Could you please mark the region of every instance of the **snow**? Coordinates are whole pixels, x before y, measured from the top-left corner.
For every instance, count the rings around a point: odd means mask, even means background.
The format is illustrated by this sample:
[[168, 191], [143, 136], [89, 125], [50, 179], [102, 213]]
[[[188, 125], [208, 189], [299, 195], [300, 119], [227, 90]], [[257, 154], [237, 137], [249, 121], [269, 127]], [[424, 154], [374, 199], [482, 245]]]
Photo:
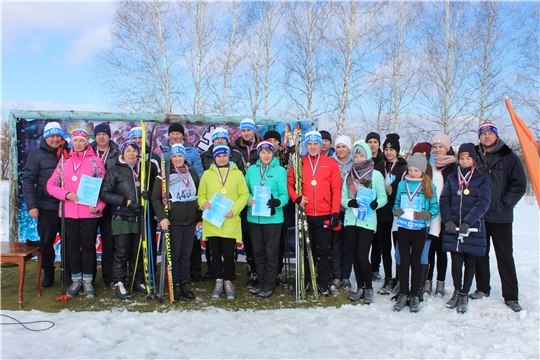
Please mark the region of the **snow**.
[[[286, 309], [266, 311], [254, 311], [248, 310], [235, 312], [209, 307], [202, 311], [172, 311], [165, 313], [147, 313], [129, 312], [122, 309], [100, 312], [75, 312], [66, 310], [59, 313], [47, 313], [36, 311], [2, 311], [2, 313], [26, 322], [42, 320], [54, 321], [55, 327], [42, 332], [30, 332], [18, 325], [2, 326], [2, 358], [97, 358], [359, 358], [540, 358], [539, 341], [539, 211], [535, 201], [520, 201], [515, 211], [514, 234], [514, 248], [520, 291], [520, 302], [524, 309], [521, 313], [513, 313], [503, 302], [494, 254], [491, 255], [492, 290], [489, 298], [469, 302], [469, 312], [461, 315], [444, 307], [449, 295], [444, 298], [427, 297], [417, 314], [410, 313], [407, 308], [398, 314], [392, 311], [393, 302], [386, 296], [375, 295], [375, 301], [371, 306], [347, 305], [337, 308]], [[448, 271], [446, 290], [448, 294], [452, 288], [451, 275]], [[32, 328], [44, 328], [44, 324], [32, 324]], [[12, 322], [3, 316], [2, 322]]]

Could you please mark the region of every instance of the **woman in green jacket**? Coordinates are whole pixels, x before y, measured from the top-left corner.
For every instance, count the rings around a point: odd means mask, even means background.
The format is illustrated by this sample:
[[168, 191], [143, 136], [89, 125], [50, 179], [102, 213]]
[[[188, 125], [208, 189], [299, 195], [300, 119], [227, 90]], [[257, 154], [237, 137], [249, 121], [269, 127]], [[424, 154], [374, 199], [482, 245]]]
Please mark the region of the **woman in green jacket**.
[[[288, 203], [287, 180], [287, 174], [285, 169], [280, 166], [278, 159], [274, 157], [275, 146], [270, 141], [261, 141], [256, 148], [259, 159], [254, 166], [250, 166], [245, 176], [250, 195], [249, 206], [247, 217], [248, 225], [253, 248], [254, 259], [256, 264], [259, 283], [249, 291], [263, 298], [267, 298], [272, 295], [276, 286], [276, 279], [278, 271], [279, 253], [279, 245], [284, 218], [283, 213], [283, 207]], [[263, 215], [256, 212], [261, 205], [267, 213]], [[263, 204], [257, 204], [257, 199], [265, 199]], [[265, 193], [262, 197], [256, 197], [259, 192]]]
[[363, 299], [365, 304], [373, 303], [372, 270], [369, 255], [374, 233], [377, 227], [377, 215], [376, 210], [385, 206], [387, 202], [387, 197], [383, 176], [379, 171], [374, 169], [374, 163], [371, 157], [371, 150], [368, 144], [364, 142], [356, 142], [353, 147], [352, 153], [354, 162], [349, 173], [345, 176], [342, 191], [341, 205], [346, 208], [344, 221], [353, 259], [354, 270], [357, 283], [357, 292], [347, 298], [352, 301]]
[[227, 145], [220, 144], [213, 147], [214, 163], [203, 173], [198, 191], [198, 205], [204, 211], [212, 208], [210, 201], [215, 194], [221, 194], [233, 202], [231, 209], [226, 213], [224, 223], [219, 227], [207, 220], [203, 211], [203, 239], [209, 242], [212, 249], [212, 264], [215, 281], [215, 287], [212, 293], [213, 298], [219, 298], [224, 290], [228, 299], [235, 299], [235, 291], [232, 282], [234, 276], [235, 266], [234, 257], [236, 242], [242, 242], [242, 234], [240, 216], [241, 210], [246, 206], [249, 196], [249, 192], [243, 175], [236, 165], [229, 161], [231, 150]]

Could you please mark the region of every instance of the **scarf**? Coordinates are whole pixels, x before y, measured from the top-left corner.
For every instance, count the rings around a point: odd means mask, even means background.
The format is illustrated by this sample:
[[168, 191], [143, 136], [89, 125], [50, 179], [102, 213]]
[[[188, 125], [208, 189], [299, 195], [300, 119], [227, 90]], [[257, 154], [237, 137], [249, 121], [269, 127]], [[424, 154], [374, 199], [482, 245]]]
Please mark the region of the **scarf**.
[[435, 155], [434, 153], [433, 157], [435, 165], [437, 168], [441, 168], [456, 162], [456, 159], [454, 155]]
[[[349, 190], [352, 194], [356, 194], [360, 185], [370, 189], [372, 182], [372, 172], [374, 168], [374, 161], [371, 159], [359, 163], [354, 163], [352, 166], [347, 179]], [[360, 181], [357, 180], [356, 175], [363, 179]], [[362, 177], [367, 174], [369, 172], [368, 176]]]

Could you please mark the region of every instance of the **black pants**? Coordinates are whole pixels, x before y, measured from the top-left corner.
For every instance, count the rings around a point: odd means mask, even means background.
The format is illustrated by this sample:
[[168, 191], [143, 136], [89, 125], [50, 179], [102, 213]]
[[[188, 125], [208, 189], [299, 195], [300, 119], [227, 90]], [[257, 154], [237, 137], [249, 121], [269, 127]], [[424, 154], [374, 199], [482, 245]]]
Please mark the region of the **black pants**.
[[371, 251], [370, 257], [371, 261], [372, 272], [379, 272], [380, 265], [381, 261], [382, 250], [381, 249], [381, 242], [378, 233], [374, 233], [372, 242]]
[[378, 222], [377, 227], [377, 233], [373, 236], [376, 236], [379, 240], [382, 259], [384, 270], [384, 276], [388, 278], [392, 278], [392, 267], [393, 263], [392, 256], [392, 247], [393, 249], [392, 240], [392, 223], [384, 222]]
[[248, 207], [246, 207], [241, 211], [240, 218], [241, 216], [242, 232], [242, 244], [243, 242], [246, 257], [246, 261], [248, 265], [249, 269], [249, 273], [257, 273], [256, 263], [254, 259], [252, 242], [250, 237], [249, 226], [247, 220], [247, 215]]
[[513, 242], [512, 223], [503, 223], [505, 224], [486, 222], [486, 256], [477, 257], [476, 262], [476, 276], [477, 290], [489, 294], [491, 289], [490, 284], [489, 256], [490, 248], [490, 238], [492, 239], [497, 261], [497, 265], [502, 285], [502, 296], [506, 301], [513, 300], [518, 301], [518, 283], [513, 253]]
[[[140, 234], [138, 233], [133, 233], [131, 234], [120, 234], [114, 236], [115, 246], [113, 269], [113, 282], [116, 283], [121, 281], [126, 285], [131, 284], [138, 251]], [[135, 279], [135, 283], [144, 284], [143, 259], [142, 252], [142, 247], [141, 249], [137, 266]], [[127, 267], [129, 261], [130, 274], [127, 274]]]
[[102, 217], [98, 219], [98, 226], [100, 230], [101, 237], [102, 251], [101, 263], [102, 277], [104, 283], [109, 286], [112, 281], [112, 277], [114, 257], [114, 239], [112, 235], [112, 228], [111, 223], [112, 219], [111, 206], [106, 206], [103, 212]]
[[[328, 289], [328, 284], [330, 280], [330, 261], [331, 243], [333, 234], [333, 230], [323, 227], [323, 222], [328, 219], [328, 216], [307, 216], [309, 237], [310, 237], [314, 259], [317, 269], [317, 285], [323, 289]], [[305, 251], [304, 261], [305, 261], [307, 279], [311, 277], [308, 264], [307, 255], [307, 251]]]
[[437, 276], [436, 280], [444, 282], [446, 277], [447, 265], [448, 261], [447, 252], [442, 251], [442, 242], [440, 238], [432, 236], [431, 239], [432, 239], [428, 257], [429, 261], [429, 265], [427, 280], [433, 280], [434, 271], [435, 265], [435, 254], [437, 257], [437, 265], [436, 263], [437, 271]]
[[214, 277], [214, 279], [234, 280], [235, 274], [234, 275], [235, 267], [235, 259], [236, 239], [216, 237], [208, 237], [208, 241], [212, 249], [212, 259], [211, 259]]
[[[61, 223], [60, 219], [58, 215], [58, 210], [47, 210], [39, 209], [37, 228], [38, 233], [42, 247], [42, 268], [45, 274], [54, 274], [55, 267], [54, 266], [55, 257], [54, 242], [59, 231], [60, 231]], [[65, 263], [69, 265], [69, 256], [68, 251], [69, 245], [66, 244], [65, 254], [66, 256]], [[67, 277], [72, 276], [68, 272]], [[64, 247], [64, 241], [62, 245]]]
[[[451, 259], [452, 261], [451, 268], [454, 285], [454, 289], [463, 293], [469, 293], [472, 283], [475, 271], [476, 256], [469, 254], [465, 253], [451, 252]], [[463, 278], [463, 267], [465, 264], [465, 273]]]
[[[353, 257], [351, 253], [351, 249], [345, 227], [342, 227], [342, 229], [338, 231], [333, 231], [331, 246], [331, 255], [330, 260], [331, 278], [340, 280], [349, 279], [351, 273], [353, 262]], [[340, 218], [344, 223], [344, 213], [340, 213]]]
[[190, 225], [178, 225], [170, 226], [171, 247], [172, 261], [172, 274], [174, 283], [181, 283], [188, 280], [190, 264], [190, 259], [194, 243], [193, 240], [193, 235], [195, 231], [196, 222]]
[[[400, 259], [399, 273], [400, 281], [400, 293], [405, 295], [414, 294], [418, 294], [421, 278], [421, 256], [427, 236], [427, 232], [426, 228], [419, 230], [411, 230], [399, 227], [398, 230], [398, 244]], [[411, 280], [410, 293], [409, 290], [409, 271], [410, 267], [412, 272], [410, 282]]]
[[254, 258], [257, 268], [257, 275], [260, 286], [263, 291], [273, 291], [276, 286], [276, 279], [278, 271], [279, 251], [279, 246], [282, 233], [282, 224], [262, 224], [249, 223], [250, 236], [252, 240]]
[[69, 245], [69, 255], [72, 275], [75, 274], [80, 274], [93, 275], [96, 264], [96, 242], [98, 218], [75, 219], [65, 218], [66, 228], [66, 240]]
[[198, 239], [196, 235], [194, 235], [193, 245], [190, 257], [190, 267], [189, 271], [191, 276], [195, 278], [196, 277], [201, 276], [202, 269], [201, 248], [200, 240]]
[[355, 275], [357, 283], [358, 289], [364, 287], [370, 289], [372, 288], [372, 268], [369, 257], [370, 249], [372, 246], [372, 241], [374, 232], [375, 231], [355, 226], [346, 226], [348, 241], [351, 247], [352, 257]]

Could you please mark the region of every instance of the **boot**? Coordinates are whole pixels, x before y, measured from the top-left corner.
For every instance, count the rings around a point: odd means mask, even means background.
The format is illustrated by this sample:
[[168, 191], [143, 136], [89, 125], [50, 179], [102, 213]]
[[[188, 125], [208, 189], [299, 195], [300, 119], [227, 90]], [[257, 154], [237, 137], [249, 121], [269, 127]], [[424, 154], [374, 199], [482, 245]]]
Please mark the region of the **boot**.
[[362, 299], [364, 299], [364, 288], [361, 288], [359, 287], [356, 293], [348, 297], [349, 300], [354, 302], [358, 301]]
[[445, 291], [444, 286], [445, 288], [445, 282], [443, 281], [437, 281], [435, 294], [436, 298], [437, 296], [444, 297], [445, 295]]
[[227, 299], [234, 299], [236, 294], [235, 295], [235, 290], [234, 286], [230, 280], [225, 280], [224, 282], [224, 286], [225, 292]]
[[70, 298], [72, 298], [74, 297], [81, 292], [83, 286], [82, 283], [82, 279], [72, 279], [72, 284], [66, 293], [66, 296]]
[[246, 286], [248, 287], [252, 287], [257, 285], [259, 283], [257, 278], [257, 274], [252, 272], [250, 275], [250, 279], [246, 282]]
[[349, 289], [350, 291], [352, 286], [349, 279], [343, 279], [341, 282], [341, 288], [348, 291]]
[[330, 285], [330, 290], [335, 291], [336, 291], [340, 288], [341, 284], [341, 283], [340, 279], [333, 279]]
[[388, 295], [391, 293], [393, 285], [393, 280], [394, 279], [385, 277], [383, 285], [377, 292], [378, 294], [383, 295]]
[[411, 297], [410, 298], [410, 312], [417, 313], [415, 312], [419, 312], [420, 308], [419, 296], [413, 296]]
[[95, 294], [95, 292], [94, 288], [92, 284], [92, 279], [90, 278], [88, 279], [83, 279], [83, 284], [82, 282], [84, 294], [87, 298], [94, 298]]
[[180, 288], [182, 292], [183, 295], [188, 299], [192, 299], [196, 298], [195, 294], [192, 291], [187, 281], [185, 281], [180, 284]]
[[215, 286], [213, 291], [212, 292], [212, 298], [216, 299], [220, 298], [220, 297], [223, 292], [223, 279], [216, 279], [215, 282]]
[[468, 294], [466, 293], [460, 293], [459, 295], [459, 299], [457, 307], [457, 312], [462, 314], [468, 311]]
[[427, 281], [427, 277], [429, 268], [429, 264], [422, 264], [421, 267], [421, 274], [419, 291], [418, 296], [419, 296], [423, 295], [425, 286], [426, 286]]
[[183, 293], [180, 283], [175, 283], [174, 286], [174, 301], [186, 301], [186, 298]]
[[369, 305], [370, 304], [373, 302], [374, 293], [373, 288], [366, 288], [364, 292], [364, 303]]
[[258, 293], [258, 297], [263, 298], [269, 298], [273, 293], [272, 289], [267, 291], [261, 291]]
[[400, 289], [400, 280], [398, 279], [394, 279], [392, 290], [391, 292], [394, 294], [398, 294]]
[[117, 282], [114, 286], [114, 290], [116, 295], [119, 299], [124, 300], [130, 299], [130, 295], [129, 293], [125, 288], [123, 283], [121, 282]]
[[46, 288], [51, 287], [54, 283], [54, 273], [48, 274], [47, 273], [45, 274], [41, 284], [41, 287], [45, 287]]
[[454, 290], [452, 297], [450, 298], [446, 304], [446, 307], [450, 309], [455, 309], [458, 303], [460, 294], [458, 290]]
[[432, 291], [432, 284], [433, 286], [432, 280], [426, 280], [424, 287], [424, 293], [428, 295], [431, 295]]
[[378, 271], [376, 272], [372, 272], [372, 281], [375, 282], [381, 281], [381, 277], [379, 272]]
[[393, 306], [393, 310], [398, 312], [402, 310], [407, 305], [409, 298], [409, 296], [404, 294], [399, 293], [396, 304]]

